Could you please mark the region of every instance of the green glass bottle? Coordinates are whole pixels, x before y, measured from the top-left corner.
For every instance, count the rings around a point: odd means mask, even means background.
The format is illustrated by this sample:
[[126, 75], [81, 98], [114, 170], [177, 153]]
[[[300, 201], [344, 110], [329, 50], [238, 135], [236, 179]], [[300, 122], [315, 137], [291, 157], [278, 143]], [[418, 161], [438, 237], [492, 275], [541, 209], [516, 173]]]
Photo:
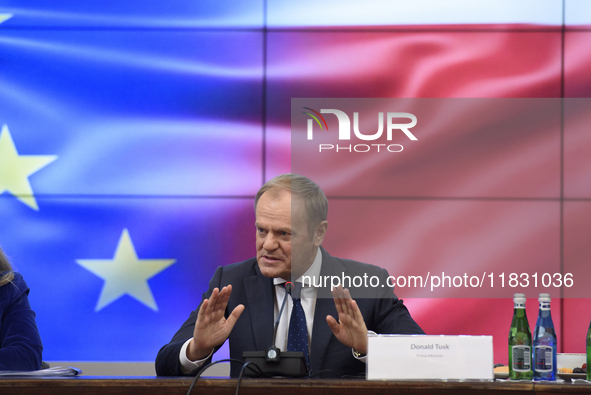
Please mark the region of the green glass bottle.
[[588, 381], [591, 381], [591, 322], [589, 328], [587, 335], [586, 342], [586, 351], [587, 357], [586, 355], [587, 363], [587, 372], [586, 376]]
[[531, 351], [532, 337], [527, 318], [525, 308], [525, 303], [526, 299], [524, 294], [519, 293], [514, 295], [514, 313], [510, 329], [508, 342], [509, 348], [509, 378], [513, 380], [531, 380], [533, 376], [531, 360]]

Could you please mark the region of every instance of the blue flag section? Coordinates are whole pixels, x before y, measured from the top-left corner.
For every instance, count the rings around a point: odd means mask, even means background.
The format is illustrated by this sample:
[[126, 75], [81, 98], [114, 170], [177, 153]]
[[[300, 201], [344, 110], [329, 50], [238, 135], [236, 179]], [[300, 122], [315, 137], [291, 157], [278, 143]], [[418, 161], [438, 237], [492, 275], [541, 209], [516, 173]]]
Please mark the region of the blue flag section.
[[[45, 360], [146, 361], [154, 359], [159, 347], [168, 341], [188, 316], [198, 305], [215, 267], [244, 259], [254, 255], [254, 214], [251, 199], [148, 198], [126, 197], [109, 198], [51, 197], [36, 198], [40, 209], [37, 213], [5, 193], [0, 200], [0, 215], [3, 219], [0, 237], [16, 269], [22, 273], [31, 289], [30, 301], [37, 314], [37, 321], [45, 347], [44, 356]], [[222, 246], [217, 240], [227, 240]]]
[[252, 195], [260, 185], [262, 174], [260, 159], [262, 146], [261, 119], [262, 54], [260, 33], [208, 33], [125, 31], [32, 31], [16, 29], [2, 32], [2, 101], [0, 109], [0, 123], [8, 127], [19, 152], [23, 154], [59, 155], [59, 159], [45, 169], [43, 176], [38, 178], [34, 194], [231, 195]]
[[14, 19], [10, 22], [10, 26], [18, 27], [83, 28], [146, 28], [150, 29], [167, 28], [260, 28], [263, 24], [263, 12], [264, 0], [204, 0], [195, 1], [177, 0], [167, 0], [126, 1], [108, 0], [99, 2], [70, 0], [58, 0], [50, 2], [42, 0], [5, 0], [0, 12], [14, 14]]
[[100, 3], [59, 1], [51, 4], [26, 0], [0, 9], [0, 244], [31, 288], [30, 298], [44, 344], [44, 360], [95, 361], [150, 361], [197, 306], [216, 267], [249, 258], [255, 254], [253, 197], [262, 182], [262, 87], [263, 73], [262, 34], [260, 30], [199, 30], [207, 26], [260, 27], [262, 19], [261, 2], [236, 2], [227, 10], [212, 2], [114, 2]]

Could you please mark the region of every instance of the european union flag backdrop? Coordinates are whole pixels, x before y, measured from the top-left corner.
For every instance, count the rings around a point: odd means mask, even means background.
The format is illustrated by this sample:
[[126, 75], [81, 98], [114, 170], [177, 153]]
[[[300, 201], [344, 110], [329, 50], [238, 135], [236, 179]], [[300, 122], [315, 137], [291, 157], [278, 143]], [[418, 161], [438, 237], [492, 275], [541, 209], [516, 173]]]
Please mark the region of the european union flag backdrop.
[[[390, 0], [288, 1], [273, 0], [71, 1], [8, 0], [0, 8], [0, 245], [29, 284], [47, 361], [151, 361], [198, 304], [216, 267], [255, 256], [253, 195], [267, 179], [291, 170], [291, 98], [590, 98], [591, 10], [588, 2], [573, 0], [394, 1]], [[394, 205], [408, 220], [367, 224], [365, 212], [353, 217], [345, 203], [331, 198], [347, 181], [347, 176], [327, 177], [331, 227], [325, 243], [331, 254], [354, 259], [369, 251], [379, 256], [378, 240], [390, 246], [392, 237], [405, 245], [405, 265], [416, 265], [418, 253], [427, 261], [464, 259], [446, 246], [465, 246], [466, 236], [480, 232], [479, 242], [471, 246], [474, 259], [501, 249], [497, 256], [530, 256], [531, 247], [557, 265], [586, 262], [591, 253], [588, 237], [591, 217], [590, 139], [584, 128], [563, 122], [548, 142], [534, 131], [519, 157], [519, 180], [503, 151], [479, 157], [479, 169], [456, 165], [454, 153], [383, 164], [382, 174], [396, 176], [389, 180], [424, 180], [420, 186], [407, 182], [396, 202], [376, 203]], [[512, 301], [406, 299], [413, 316], [428, 333], [491, 335], [495, 336], [495, 362], [507, 362], [506, 336], [512, 313]], [[514, 231], [525, 236], [533, 227], [541, 233], [508, 248], [469, 214], [454, 215], [455, 230], [439, 231], [451, 208], [463, 214], [471, 199], [502, 217], [511, 206], [522, 215]], [[589, 317], [580, 320], [579, 311], [588, 311], [588, 300], [563, 300], [554, 313], [561, 341], [559, 352], [581, 352]], [[502, 185], [520, 185], [529, 178], [549, 192], [515, 195], [508, 189], [474, 194], [492, 177]], [[468, 130], [452, 137], [488, 148], [486, 140]], [[436, 174], [438, 169], [451, 169], [444, 178], [461, 186], [451, 195]], [[372, 179], [367, 170], [359, 169], [358, 179]], [[531, 200], [534, 210], [521, 210]], [[406, 232], [409, 223], [420, 231]]]
[[[30, 295], [45, 346], [45, 360], [153, 360], [159, 347], [170, 339], [191, 310], [195, 309], [216, 266], [248, 258], [254, 253], [254, 215], [251, 198], [262, 183], [262, 31], [232, 28], [256, 22], [237, 15], [247, 2], [239, 1], [226, 11], [214, 2], [151, 3], [102, 3], [56, 2], [48, 10], [42, 2], [21, 2], [1, 12], [12, 15], [0, 25], [0, 124], [3, 128], [0, 146], [0, 188], [1, 244], [32, 290]], [[230, 29], [199, 29], [199, 18], [216, 21]], [[114, 269], [109, 273], [93, 270], [91, 263]], [[248, 11], [255, 11], [260, 2], [248, 5]]]

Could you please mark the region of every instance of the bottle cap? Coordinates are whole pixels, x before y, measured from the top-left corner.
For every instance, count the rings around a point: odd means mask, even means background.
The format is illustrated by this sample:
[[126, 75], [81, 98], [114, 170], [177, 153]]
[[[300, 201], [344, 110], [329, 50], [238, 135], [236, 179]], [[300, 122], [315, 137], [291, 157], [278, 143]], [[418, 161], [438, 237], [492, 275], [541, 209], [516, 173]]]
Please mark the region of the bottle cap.
[[546, 302], [550, 302], [551, 300], [550, 294], [546, 293], [543, 293], [539, 294], [539, 302], [543, 302], [542, 301]]
[[514, 302], [521, 301], [525, 301], [526, 299], [525, 294], [521, 293], [515, 293], [513, 298], [514, 300]]

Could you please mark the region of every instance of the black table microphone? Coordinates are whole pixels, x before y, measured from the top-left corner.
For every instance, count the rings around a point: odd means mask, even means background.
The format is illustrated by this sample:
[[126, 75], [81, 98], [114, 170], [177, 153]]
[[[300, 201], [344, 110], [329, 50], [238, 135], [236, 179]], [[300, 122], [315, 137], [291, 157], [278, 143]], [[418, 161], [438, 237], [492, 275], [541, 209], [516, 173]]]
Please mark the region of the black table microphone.
[[308, 376], [308, 370], [303, 351], [282, 351], [275, 345], [278, 326], [289, 295], [294, 285], [290, 281], [284, 284], [286, 292], [279, 313], [275, 322], [273, 335], [272, 344], [266, 351], [243, 351], [243, 357], [246, 362], [251, 362], [258, 366], [258, 369], [254, 369], [249, 366], [243, 373], [249, 377], [260, 377], [260, 371], [266, 377], [272, 376], [295, 377], [299, 377]]

